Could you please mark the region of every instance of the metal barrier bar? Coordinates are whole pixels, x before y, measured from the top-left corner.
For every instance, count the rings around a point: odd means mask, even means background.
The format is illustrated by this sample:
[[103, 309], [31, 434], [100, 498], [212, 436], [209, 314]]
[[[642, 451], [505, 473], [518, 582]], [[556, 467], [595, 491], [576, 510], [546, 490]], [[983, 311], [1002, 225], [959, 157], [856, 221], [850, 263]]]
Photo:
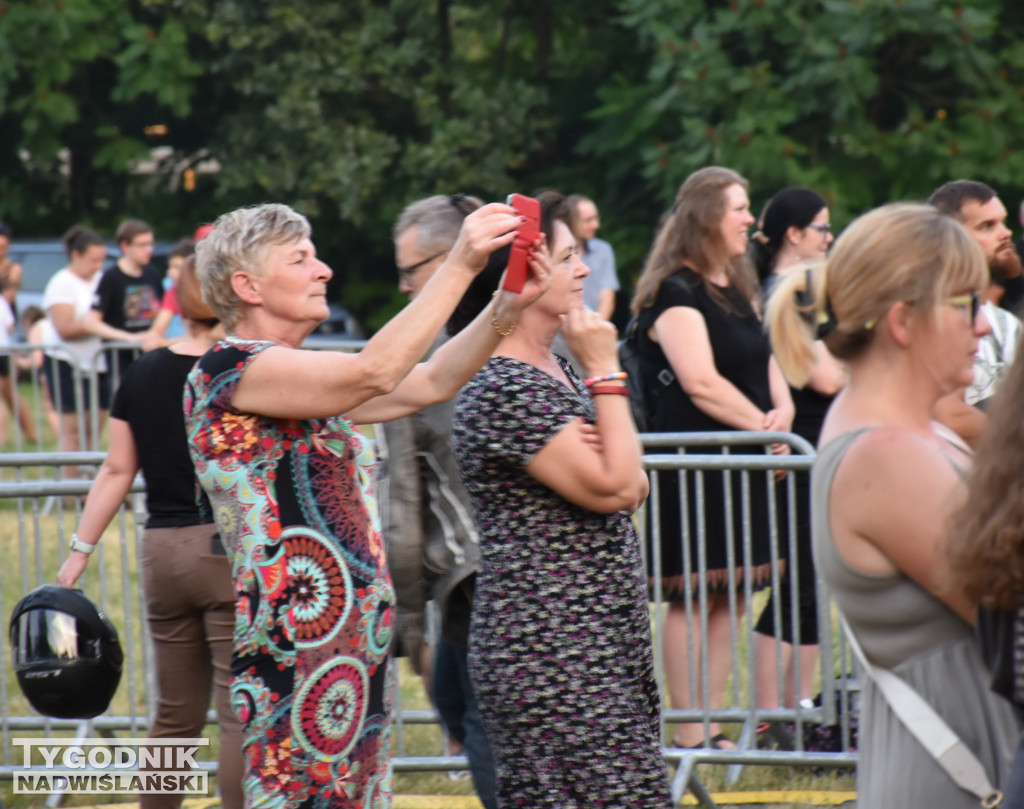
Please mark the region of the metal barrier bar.
[[[54, 390], [50, 390], [43, 367], [44, 357], [60, 348], [58, 344], [39, 344], [15, 343], [0, 350], [0, 356], [11, 357], [13, 389], [12, 406], [6, 406], [0, 401], [0, 418], [10, 413], [7, 423], [9, 430], [7, 444], [18, 452], [45, 451], [59, 441], [62, 426], [53, 405], [64, 392], [58, 378]], [[119, 350], [129, 350], [137, 355], [142, 352], [139, 344], [130, 342], [110, 342], [104, 344], [90, 359], [90, 371], [73, 368], [75, 409], [73, 421], [79, 436], [88, 438], [88, 442], [82, 442], [78, 449], [97, 451], [102, 448], [102, 426], [98, 397], [98, 384], [101, 376], [96, 367], [112, 369], [102, 372], [107, 376], [112, 396], [120, 381], [120, 370], [111, 360]], [[366, 344], [365, 339], [337, 339], [314, 336], [303, 347], [319, 350], [331, 350], [352, 353], [360, 351]], [[35, 425], [36, 438], [33, 442], [24, 432], [20, 416], [24, 407]], [[83, 381], [90, 392], [88, 399], [83, 400], [81, 393]], [[52, 415], [58, 419], [57, 427], [50, 424]]]

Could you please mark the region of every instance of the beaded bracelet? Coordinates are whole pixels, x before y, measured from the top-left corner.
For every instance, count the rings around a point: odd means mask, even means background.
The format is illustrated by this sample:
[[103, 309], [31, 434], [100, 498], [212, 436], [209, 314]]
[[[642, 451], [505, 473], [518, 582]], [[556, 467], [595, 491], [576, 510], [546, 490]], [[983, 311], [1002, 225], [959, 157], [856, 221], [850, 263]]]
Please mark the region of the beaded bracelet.
[[[503, 330], [498, 320], [497, 307], [497, 302], [495, 301], [491, 323], [492, 326], [498, 335], [502, 337], [506, 337], [510, 335], [514, 332], [518, 322], [514, 322], [505, 330]], [[495, 298], [500, 290], [495, 290], [492, 294], [492, 299]]]
[[628, 379], [628, 373], [621, 371], [620, 372], [589, 378], [585, 380], [584, 384], [588, 387], [601, 382], [624, 380]]
[[592, 396], [604, 394], [608, 394], [629, 395], [629, 390], [627, 386], [605, 385], [590, 386], [590, 392]]

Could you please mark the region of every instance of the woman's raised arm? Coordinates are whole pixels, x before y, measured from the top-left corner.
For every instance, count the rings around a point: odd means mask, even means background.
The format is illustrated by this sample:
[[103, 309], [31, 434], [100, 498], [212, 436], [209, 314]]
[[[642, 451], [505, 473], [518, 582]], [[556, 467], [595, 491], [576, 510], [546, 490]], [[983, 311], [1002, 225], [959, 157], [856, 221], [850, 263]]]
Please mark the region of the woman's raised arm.
[[[254, 359], [241, 378], [232, 402], [239, 411], [281, 418], [310, 419], [349, 413], [372, 398], [390, 393], [424, 356], [473, 279], [484, 267], [491, 253], [511, 242], [521, 218], [510, 207], [495, 203], [484, 206], [466, 217], [458, 239], [445, 262], [431, 278], [417, 297], [377, 333], [357, 355], [313, 351], [277, 346], [268, 349]], [[518, 303], [513, 300], [502, 314], [508, 317]]]

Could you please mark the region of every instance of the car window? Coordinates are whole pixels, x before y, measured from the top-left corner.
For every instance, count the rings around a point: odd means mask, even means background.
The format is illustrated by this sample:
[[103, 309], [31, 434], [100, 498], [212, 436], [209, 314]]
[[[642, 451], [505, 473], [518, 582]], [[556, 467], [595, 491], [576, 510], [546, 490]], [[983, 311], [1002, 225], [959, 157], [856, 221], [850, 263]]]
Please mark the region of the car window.
[[23, 273], [21, 288], [26, 291], [42, 293], [45, 289], [47, 282], [57, 271], [67, 265], [67, 256], [61, 252], [28, 252], [18, 256], [11, 250], [11, 259], [22, 265]]

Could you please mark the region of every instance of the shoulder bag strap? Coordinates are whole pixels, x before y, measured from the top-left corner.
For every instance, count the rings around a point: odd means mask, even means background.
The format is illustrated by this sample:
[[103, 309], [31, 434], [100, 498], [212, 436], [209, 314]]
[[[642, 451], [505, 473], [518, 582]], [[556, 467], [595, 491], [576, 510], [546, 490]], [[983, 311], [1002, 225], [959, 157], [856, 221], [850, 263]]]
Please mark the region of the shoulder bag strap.
[[958, 786], [978, 797], [983, 808], [992, 809], [999, 806], [1003, 797], [1002, 793], [991, 785], [983, 766], [972, 752], [923, 698], [904, 680], [888, 669], [876, 667], [869, 663], [844, 617], [840, 614], [840, 620], [851, 647], [861, 667], [879, 688], [890, 707], [900, 720]]

